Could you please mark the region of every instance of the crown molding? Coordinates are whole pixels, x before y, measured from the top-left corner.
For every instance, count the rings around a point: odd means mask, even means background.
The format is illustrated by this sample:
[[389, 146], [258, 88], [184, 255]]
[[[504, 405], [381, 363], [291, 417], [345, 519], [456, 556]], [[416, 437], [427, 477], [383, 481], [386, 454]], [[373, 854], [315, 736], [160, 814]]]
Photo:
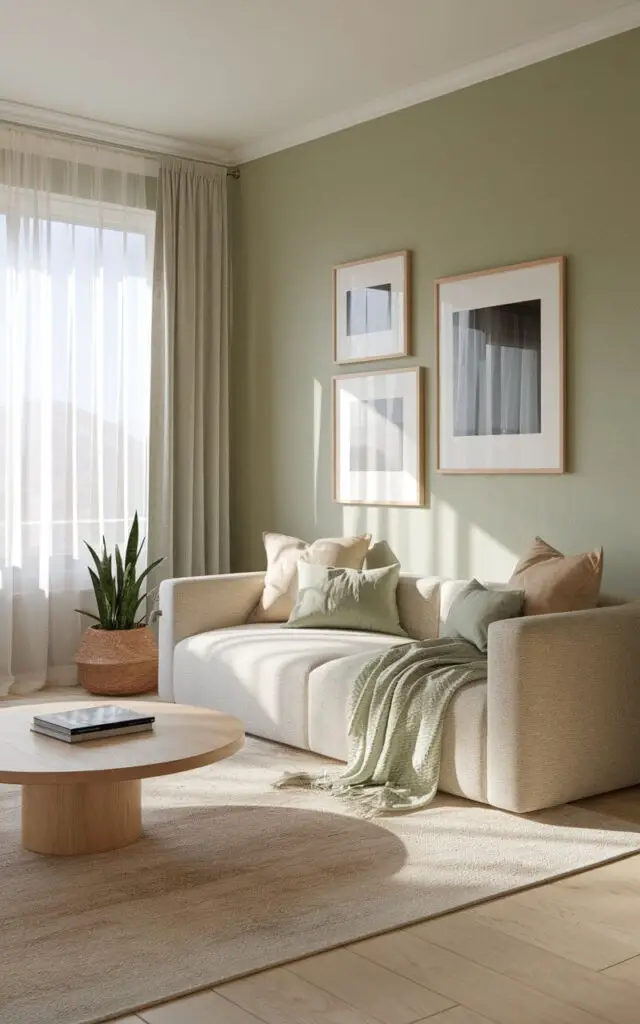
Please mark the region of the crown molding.
[[640, 27], [640, 0], [634, 0], [609, 14], [519, 46], [364, 104], [290, 130], [263, 136], [232, 149], [201, 143], [191, 142], [178, 138], [0, 99], [0, 120], [15, 124], [142, 151], [216, 163], [223, 166], [234, 166], [293, 147], [508, 73], [624, 32]]
[[225, 166], [233, 166], [232, 152], [224, 148], [189, 142], [182, 139], [134, 129], [88, 118], [71, 115], [29, 105], [0, 99], [0, 120], [27, 127], [47, 130], [79, 138], [148, 152], [216, 163]]
[[621, 33], [640, 27], [640, 0], [635, 1], [606, 15], [541, 38], [422, 82], [403, 90], [294, 129], [261, 137], [236, 148], [231, 153], [232, 163], [241, 164], [347, 129], [351, 127], [528, 66]]

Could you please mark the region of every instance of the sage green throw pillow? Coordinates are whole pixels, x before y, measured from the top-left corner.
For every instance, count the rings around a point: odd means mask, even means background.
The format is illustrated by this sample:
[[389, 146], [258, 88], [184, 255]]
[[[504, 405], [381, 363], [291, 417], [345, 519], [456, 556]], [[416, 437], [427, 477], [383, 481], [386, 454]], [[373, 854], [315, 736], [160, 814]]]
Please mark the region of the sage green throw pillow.
[[509, 590], [490, 590], [474, 578], [453, 601], [441, 636], [453, 638], [462, 638], [472, 643], [482, 651], [487, 652], [489, 625], [493, 622], [520, 616], [523, 610], [525, 598], [525, 591]]
[[391, 634], [402, 636], [407, 635], [400, 625], [396, 597], [396, 591], [401, 567], [397, 564], [370, 570], [358, 570], [314, 565], [301, 558], [298, 562], [298, 598], [286, 626], [296, 628], [315, 628], [348, 629]]

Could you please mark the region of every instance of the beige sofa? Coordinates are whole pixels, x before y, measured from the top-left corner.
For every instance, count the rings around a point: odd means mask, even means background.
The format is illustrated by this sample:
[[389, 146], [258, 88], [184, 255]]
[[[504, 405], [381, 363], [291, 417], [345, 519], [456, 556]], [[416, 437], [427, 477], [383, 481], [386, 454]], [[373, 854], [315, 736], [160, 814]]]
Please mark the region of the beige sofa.
[[[444, 723], [440, 790], [521, 813], [640, 783], [640, 602], [610, 604], [588, 611], [534, 616], [494, 623], [489, 630], [488, 683], [464, 687], [451, 702]], [[245, 622], [261, 593], [264, 573], [245, 573], [163, 581], [160, 590], [160, 695], [163, 700], [215, 708], [240, 717], [249, 733], [345, 761], [347, 754], [347, 707], [351, 686], [361, 666], [375, 653], [402, 640], [395, 636], [336, 630], [287, 630], [279, 624], [250, 625]], [[466, 582], [402, 575], [398, 590], [399, 619], [410, 636], [417, 639], [436, 637], [453, 599]]]

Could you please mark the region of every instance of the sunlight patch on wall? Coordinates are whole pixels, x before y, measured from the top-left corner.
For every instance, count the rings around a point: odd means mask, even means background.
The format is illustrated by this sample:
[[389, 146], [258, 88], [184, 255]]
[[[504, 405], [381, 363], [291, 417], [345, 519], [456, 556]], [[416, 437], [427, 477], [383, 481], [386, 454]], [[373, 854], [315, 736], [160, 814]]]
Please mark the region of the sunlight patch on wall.
[[434, 497], [433, 502], [434, 506], [436, 539], [435, 548], [435, 574], [455, 579], [464, 575], [464, 556], [461, 559], [459, 529], [459, 516], [455, 509], [445, 501]]
[[314, 524], [318, 525], [318, 499], [320, 446], [322, 418], [322, 384], [315, 378], [313, 389], [313, 506]]
[[509, 580], [519, 556], [478, 526], [469, 524], [469, 566], [468, 575], [477, 577], [482, 580], [500, 582]]
[[[463, 519], [451, 504], [433, 495], [431, 508], [417, 509], [357, 506], [342, 506], [342, 528], [345, 535], [372, 533], [372, 545], [385, 540], [405, 571], [456, 579], [477, 576], [480, 580], [507, 581], [519, 556], [485, 530]], [[388, 564], [376, 559], [373, 564]]]
[[[404, 571], [430, 575], [438, 572], [434, 558], [434, 540], [433, 531], [434, 515], [431, 509], [416, 509], [366, 506], [343, 506], [343, 530], [346, 535], [367, 533], [372, 533], [372, 545], [381, 542], [385, 542], [399, 561]], [[389, 564], [381, 551], [382, 561], [377, 560], [372, 564]]]
[[393, 547], [389, 534], [389, 510], [383, 507], [350, 505], [343, 505], [342, 512], [343, 531], [345, 535], [358, 535], [368, 532], [372, 534], [372, 544], [384, 539]]

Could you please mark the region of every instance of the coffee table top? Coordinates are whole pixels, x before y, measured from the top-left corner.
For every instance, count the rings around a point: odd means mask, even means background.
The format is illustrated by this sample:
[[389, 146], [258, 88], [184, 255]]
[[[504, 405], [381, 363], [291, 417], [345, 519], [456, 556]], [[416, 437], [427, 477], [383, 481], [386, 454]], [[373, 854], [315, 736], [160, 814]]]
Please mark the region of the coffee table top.
[[[0, 784], [53, 784], [124, 781], [175, 773], [200, 767], [228, 757], [239, 750], [244, 742], [244, 727], [240, 720], [217, 711], [169, 703], [113, 699], [109, 700], [59, 702], [24, 705], [0, 710]], [[30, 731], [33, 715], [71, 710], [98, 704], [113, 704], [156, 716], [153, 731], [70, 744]]]

